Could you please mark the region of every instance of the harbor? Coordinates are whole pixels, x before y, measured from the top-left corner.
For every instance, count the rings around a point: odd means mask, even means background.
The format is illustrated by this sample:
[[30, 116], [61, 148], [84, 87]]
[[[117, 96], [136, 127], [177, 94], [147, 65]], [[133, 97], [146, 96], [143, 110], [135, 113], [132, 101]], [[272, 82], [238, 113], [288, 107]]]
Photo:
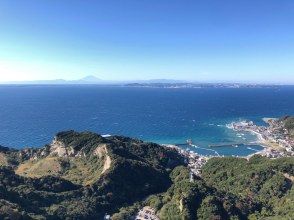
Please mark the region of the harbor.
[[[240, 157], [245, 157], [254, 153], [262, 151], [264, 148], [256, 138], [256, 136], [251, 134], [251, 135], [236, 133], [237, 138], [233, 138], [228, 140], [229, 141], [224, 141], [208, 143], [197, 142], [197, 137], [195, 142], [192, 138], [186, 140], [185, 143], [173, 144], [187, 151], [191, 151], [203, 156], [210, 157], [223, 157], [227, 156]], [[241, 138], [237, 137], [241, 135]], [[230, 136], [233, 137], [233, 134]]]
[[[170, 145], [163, 145], [175, 149], [182, 155], [186, 158], [187, 165], [190, 170], [190, 181], [192, 182], [195, 176], [201, 177], [201, 168], [210, 158], [215, 157], [224, 157], [224, 155], [220, 155], [214, 148], [232, 147], [245, 147], [249, 148], [253, 151], [256, 151], [251, 154], [243, 157], [248, 159], [254, 155], [258, 154], [270, 158], [279, 158], [283, 157], [294, 156], [294, 140], [284, 128], [285, 125], [280, 121], [276, 119], [267, 119], [268, 126], [259, 126], [255, 125], [252, 121], [246, 121], [234, 122], [226, 126], [237, 132], [239, 136], [243, 136], [241, 132], [250, 132], [256, 135], [258, 140], [250, 143], [240, 142], [222, 142], [208, 145], [208, 148], [200, 147], [194, 143], [192, 139], [187, 139], [186, 144]], [[195, 152], [195, 149], [202, 149], [207, 151], [211, 151], [215, 152], [215, 155], [206, 156]], [[262, 150], [257, 150], [252, 147], [259, 145], [265, 146]], [[242, 157], [237, 155], [230, 155], [236, 157]], [[185, 150], [184, 146], [189, 146]]]

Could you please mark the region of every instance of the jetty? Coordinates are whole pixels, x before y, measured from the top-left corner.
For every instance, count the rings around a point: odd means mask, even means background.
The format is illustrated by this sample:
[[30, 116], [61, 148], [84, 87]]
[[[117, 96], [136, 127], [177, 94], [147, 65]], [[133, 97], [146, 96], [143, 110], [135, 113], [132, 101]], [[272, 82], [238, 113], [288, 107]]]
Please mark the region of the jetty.
[[233, 146], [231, 147], [240, 146], [246, 145], [250, 146], [257, 145], [259, 144], [256, 142], [252, 143], [251, 141], [251, 143], [237, 142], [233, 143], [231, 142], [225, 142], [221, 143], [207, 145], [211, 148], [223, 147], [228, 146]]

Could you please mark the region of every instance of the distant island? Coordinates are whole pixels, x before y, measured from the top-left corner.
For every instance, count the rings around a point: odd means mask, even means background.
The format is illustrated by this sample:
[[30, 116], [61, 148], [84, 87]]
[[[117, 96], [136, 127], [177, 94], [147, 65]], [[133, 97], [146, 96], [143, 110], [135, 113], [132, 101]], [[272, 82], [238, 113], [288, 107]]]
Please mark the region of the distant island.
[[155, 88], [171, 88], [175, 89], [186, 88], [272, 88], [281, 86], [282, 85], [269, 84], [265, 84], [245, 83], [205, 83], [189, 82], [169, 83], [163, 82], [165, 83], [156, 82], [158, 83], [129, 83], [124, 85], [124, 86], [131, 87], [136, 87]]
[[[52, 142], [41, 148], [28, 148], [19, 150], [0, 146], [0, 219], [6, 219], [128, 219], [266, 219], [292, 219], [294, 215], [294, 190], [293, 186], [294, 176], [294, 157], [289, 155], [282, 155], [275, 159], [268, 158], [269, 155], [254, 155], [248, 158], [226, 157], [215, 157], [207, 158], [192, 152], [188, 152], [175, 146], [165, 146], [120, 136], [103, 136], [89, 132], [64, 131], [57, 134]], [[292, 140], [294, 132], [294, 117], [286, 117], [274, 122], [272, 126], [278, 125], [281, 132]]]

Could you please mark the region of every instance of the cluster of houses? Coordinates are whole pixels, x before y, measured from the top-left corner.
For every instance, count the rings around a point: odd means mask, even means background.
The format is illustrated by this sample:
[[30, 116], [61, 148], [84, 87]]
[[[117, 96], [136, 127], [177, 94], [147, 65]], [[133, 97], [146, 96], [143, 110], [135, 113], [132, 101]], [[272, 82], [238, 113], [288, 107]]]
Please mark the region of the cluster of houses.
[[194, 178], [194, 176], [201, 176], [201, 170], [202, 166], [206, 163], [208, 159], [193, 152], [191, 152], [189, 153], [188, 162], [188, 166], [190, 170], [190, 181], [192, 182]]
[[159, 220], [159, 218], [157, 217], [154, 209], [148, 206], [143, 207], [140, 211], [139, 209], [139, 211], [135, 218], [135, 220]]
[[285, 153], [286, 152], [280, 151], [279, 151], [269, 148], [265, 148], [265, 149], [258, 153], [259, 154], [266, 157], [271, 158], [279, 158], [287, 156]]
[[[136, 215], [133, 219], [136, 220], [160, 220], [158, 216], [156, 216], [156, 213], [154, 209], [148, 206], [146, 206], [141, 209], [140, 209]], [[102, 219], [107, 220], [111, 220], [111, 216], [109, 214], [105, 214], [104, 218]]]
[[268, 133], [270, 133], [269, 138], [271, 138], [271, 141], [276, 143], [278, 144], [286, 150], [287, 153], [288, 151], [288, 155], [294, 156], [294, 138], [291, 137], [287, 129], [285, 129], [284, 123], [283, 121], [275, 120], [269, 120], [268, 123], [269, 123], [269, 127], [267, 127]]
[[180, 147], [173, 145], [165, 145], [167, 146], [175, 149], [182, 155], [186, 158], [186, 162], [190, 171], [190, 181], [192, 182], [195, 176], [201, 177], [201, 169], [203, 165], [207, 162], [208, 158], [203, 156], [201, 156], [196, 153], [195, 152], [182, 149]]

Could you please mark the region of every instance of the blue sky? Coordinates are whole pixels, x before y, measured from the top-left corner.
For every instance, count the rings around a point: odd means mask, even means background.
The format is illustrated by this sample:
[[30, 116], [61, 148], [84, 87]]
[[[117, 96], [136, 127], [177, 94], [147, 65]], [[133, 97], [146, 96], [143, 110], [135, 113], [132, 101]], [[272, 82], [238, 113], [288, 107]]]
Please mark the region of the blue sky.
[[71, 79], [77, 79], [89, 75], [94, 75], [102, 79], [115, 80], [127, 80], [164, 78], [203, 81], [270, 82], [294, 84], [294, 0], [248, 0], [244, 1], [232, 0], [207, 0], [203, 1], [167, 0], [109, 0], [105, 1], [61, 0], [27, 1], [0, 0], [0, 81], [15, 80], [54, 79], [58, 78]]

